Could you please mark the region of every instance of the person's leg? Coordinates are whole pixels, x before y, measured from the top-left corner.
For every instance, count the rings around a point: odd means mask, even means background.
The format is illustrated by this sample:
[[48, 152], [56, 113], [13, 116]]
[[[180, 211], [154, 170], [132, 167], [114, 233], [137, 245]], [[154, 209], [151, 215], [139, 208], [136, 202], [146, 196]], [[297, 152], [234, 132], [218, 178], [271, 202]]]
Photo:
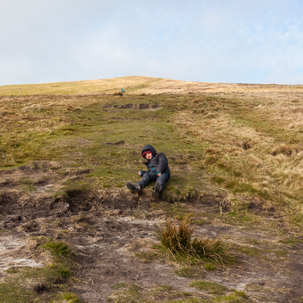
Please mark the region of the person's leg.
[[156, 180], [156, 183], [154, 189], [155, 193], [159, 193], [158, 194], [162, 193], [165, 187], [165, 183], [169, 180], [170, 176], [170, 175], [166, 173], [162, 173], [160, 177], [159, 175]]
[[132, 192], [141, 193], [143, 188], [147, 186], [151, 181], [155, 181], [157, 177], [156, 173], [145, 173], [142, 178], [139, 182], [135, 183], [128, 182], [126, 185]]
[[141, 188], [141, 189], [145, 187], [151, 182], [156, 180], [157, 176], [155, 173], [145, 173], [140, 181], [135, 184], [138, 184]]

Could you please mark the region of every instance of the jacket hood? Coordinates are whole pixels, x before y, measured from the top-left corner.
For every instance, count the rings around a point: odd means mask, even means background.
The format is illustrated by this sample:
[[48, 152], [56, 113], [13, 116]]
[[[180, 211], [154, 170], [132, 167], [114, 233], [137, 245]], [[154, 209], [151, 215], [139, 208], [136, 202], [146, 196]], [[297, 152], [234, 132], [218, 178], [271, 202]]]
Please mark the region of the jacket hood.
[[147, 151], [151, 151], [153, 156], [154, 157], [157, 153], [155, 149], [152, 145], [145, 145], [142, 149], [141, 154], [142, 156], [144, 152]]

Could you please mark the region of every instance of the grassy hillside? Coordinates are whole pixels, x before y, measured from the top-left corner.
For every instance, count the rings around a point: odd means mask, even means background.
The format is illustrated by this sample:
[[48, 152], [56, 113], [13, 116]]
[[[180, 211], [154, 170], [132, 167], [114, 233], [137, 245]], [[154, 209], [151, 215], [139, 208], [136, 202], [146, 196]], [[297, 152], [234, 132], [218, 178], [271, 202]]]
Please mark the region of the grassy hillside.
[[0, 96], [44, 95], [54, 95], [97, 94], [111, 93], [125, 89], [128, 93], [135, 90], [140, 89], [147, 87], [152, 83], [159, 81], [160, 79], [156, 78], [144, 77], [137, 77], [132, 77], [119, 78], [99, 80], [80, 81], [62, 82], [52, 83], [38, 84], [16, 85], [0, 86]]
[[[91, 169], [91, 173], [86, 181], [89, 185], [97, 188], [122, 187], [129, 180], [136, 181], [136, 170], [143, 168], [140, 153], [141, 147], [147, 143], [153, 144], [160, 151], [164, 151], [168, 156], [174, 173], [168, 189], [177, 194], [185, 194], [189, 191], [203, 192], [203, 188], [212, 187], [226, 191], [233, 197], [246, 195], [256, 197], [269, 207], [281, 207], [293, 222], [302, 223], [302, 169], [303, 109], [299, 98], [303, 89], [299, 86], [292, 86], [232, 85], [223, 85], [196, 83], [183, 83], [183, 89], [179, 81], [134, 77], [105, 80], [25, 86], [0, 87], [0, 93], [13, 96], [0, 98], [1, 116], [1, 168], [25, 164], [32, 160], [55, 160], [64, 162], [68, 166], [79, 166]], [[170, 83], [171, 93], [154, 94], [154, 90], [159, 86], [159, 93]], [[126, 90], [125, 96], [114, 96], [122, 85]], [[204, 94], [202, 88], [205, 84], [211, 92]], [[71, 93], [84, 94], [86, 91], [95, 95], [68, 95]], [[276, 100], [268, 100], [268, 91], [273, 91], [271, 98]], [[28, 96], [15, 96], [19, 91]], [[197, 87], [189, 91], [188, 84]], [[197, 85], [202, 87], [198, 95]]]
[[[87, 302], [100, 303], [100, 286], [110, 302], [253, 302], [281, 302], [275, 299], [302, 301], [303, 289], [300, 267], [302, 256], [303, 186], [303, 86], [199, 83], [140, 77], [127, 77], [103, 80], [0, 87], [0, 232], [10, 235], [16, 233], [29, 236], [47, 236], [49, 242], [64, 240], [74, 248], [79, 280], [72, 281], [75, 268], [74, 259], [68, 263], [69, 276], [58, 284], [56, 278], [48, 279], [48, 271], [37, 280], [27, 280], [22, 284], [27, 296], [41, 302], [81, 302], [78, 296], [68, 292], [74, 287]], [[160, 253], [155, 227], [167, 219], [190, 220], [197, 230], [196, 235], [216, 239], [219, 235], [236, 262], [223, 266], [207, 261], [200, 263], [181, 261]], [[172, 174], [161, 202], [152, 203], [148, 194], [140, 198], [129, 193], [124, 184], [138, 181], [137, 171], [144, 168], [140, 152], [144, 144], [150, 144], [168, 156]], [[9, 269], [10, 281], [4, 283], [0, 271], [0, 300], [7, 297], [6, 293], [17, 294], [10, 303], [20, 302], [16, 285], [22, 280], [23, 270]], [[29, 250], [37, 257], [41, 247], [35, 242]], [[70, 247], [59, 241], [60, 247]], [[151, 193], [151, 185], [144, 192]], [[121, 87], [127, 91], [121, 96]], [[139, 285], [142, 273], [143, 284]]]

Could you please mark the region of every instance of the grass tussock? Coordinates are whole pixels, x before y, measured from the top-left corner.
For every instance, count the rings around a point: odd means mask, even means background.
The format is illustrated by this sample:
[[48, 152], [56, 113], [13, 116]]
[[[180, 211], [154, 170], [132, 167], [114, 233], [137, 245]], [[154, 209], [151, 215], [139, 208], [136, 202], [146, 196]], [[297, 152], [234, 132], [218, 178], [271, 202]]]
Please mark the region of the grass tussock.
[[63, 242], [54, 241], [50, 241], [46, 243], [42, 245], [42, 247], [50, 252], [53, 257], [57, 260], [59, 260], [59, 261], [68, 259], [73, 260], [75, 256], [71, 249], [67, 244]]
[[174, 221], [168, 220], [165, 225], [160, 231], [160, 240], [162, 244], [172, 257], [182, 260], [187, 261], [191, 263], [195, 263], [200, 260], [211, 261], [218, 263], [225, 264], [230, 262], [232, 258], [230, 254], [226, 250], [226, 248], [222, 240], [218, 239], [198, 238], [193, 239], [192, 235], [194, 231], [194, 229], [189, 221], [185, 219], [178, 224]]

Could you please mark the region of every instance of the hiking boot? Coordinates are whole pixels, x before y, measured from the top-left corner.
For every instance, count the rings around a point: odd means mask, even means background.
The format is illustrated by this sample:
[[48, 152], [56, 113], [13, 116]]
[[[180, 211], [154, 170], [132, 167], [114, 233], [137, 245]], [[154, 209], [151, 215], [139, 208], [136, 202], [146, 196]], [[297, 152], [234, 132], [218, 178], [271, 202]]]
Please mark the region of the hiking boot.
[[161, 193], [163, 188], [161, 184], [160, 183], [156, 183], [154, 188], [154, 192], [156, 192], [160, 194]]
[[129, 189], [133, 192], [136, 193], [141, 193], [142, 191], [142, 190], [139, 184], [135, 183], [130, 183], [129, 181], [126, 185], [128, 188]]
[[157, 183], [156, 182], [153, 193], [152, 195], [154, 199], [159, 199], [161, 195], [162, 191], [163, 188], [161, 184]]

